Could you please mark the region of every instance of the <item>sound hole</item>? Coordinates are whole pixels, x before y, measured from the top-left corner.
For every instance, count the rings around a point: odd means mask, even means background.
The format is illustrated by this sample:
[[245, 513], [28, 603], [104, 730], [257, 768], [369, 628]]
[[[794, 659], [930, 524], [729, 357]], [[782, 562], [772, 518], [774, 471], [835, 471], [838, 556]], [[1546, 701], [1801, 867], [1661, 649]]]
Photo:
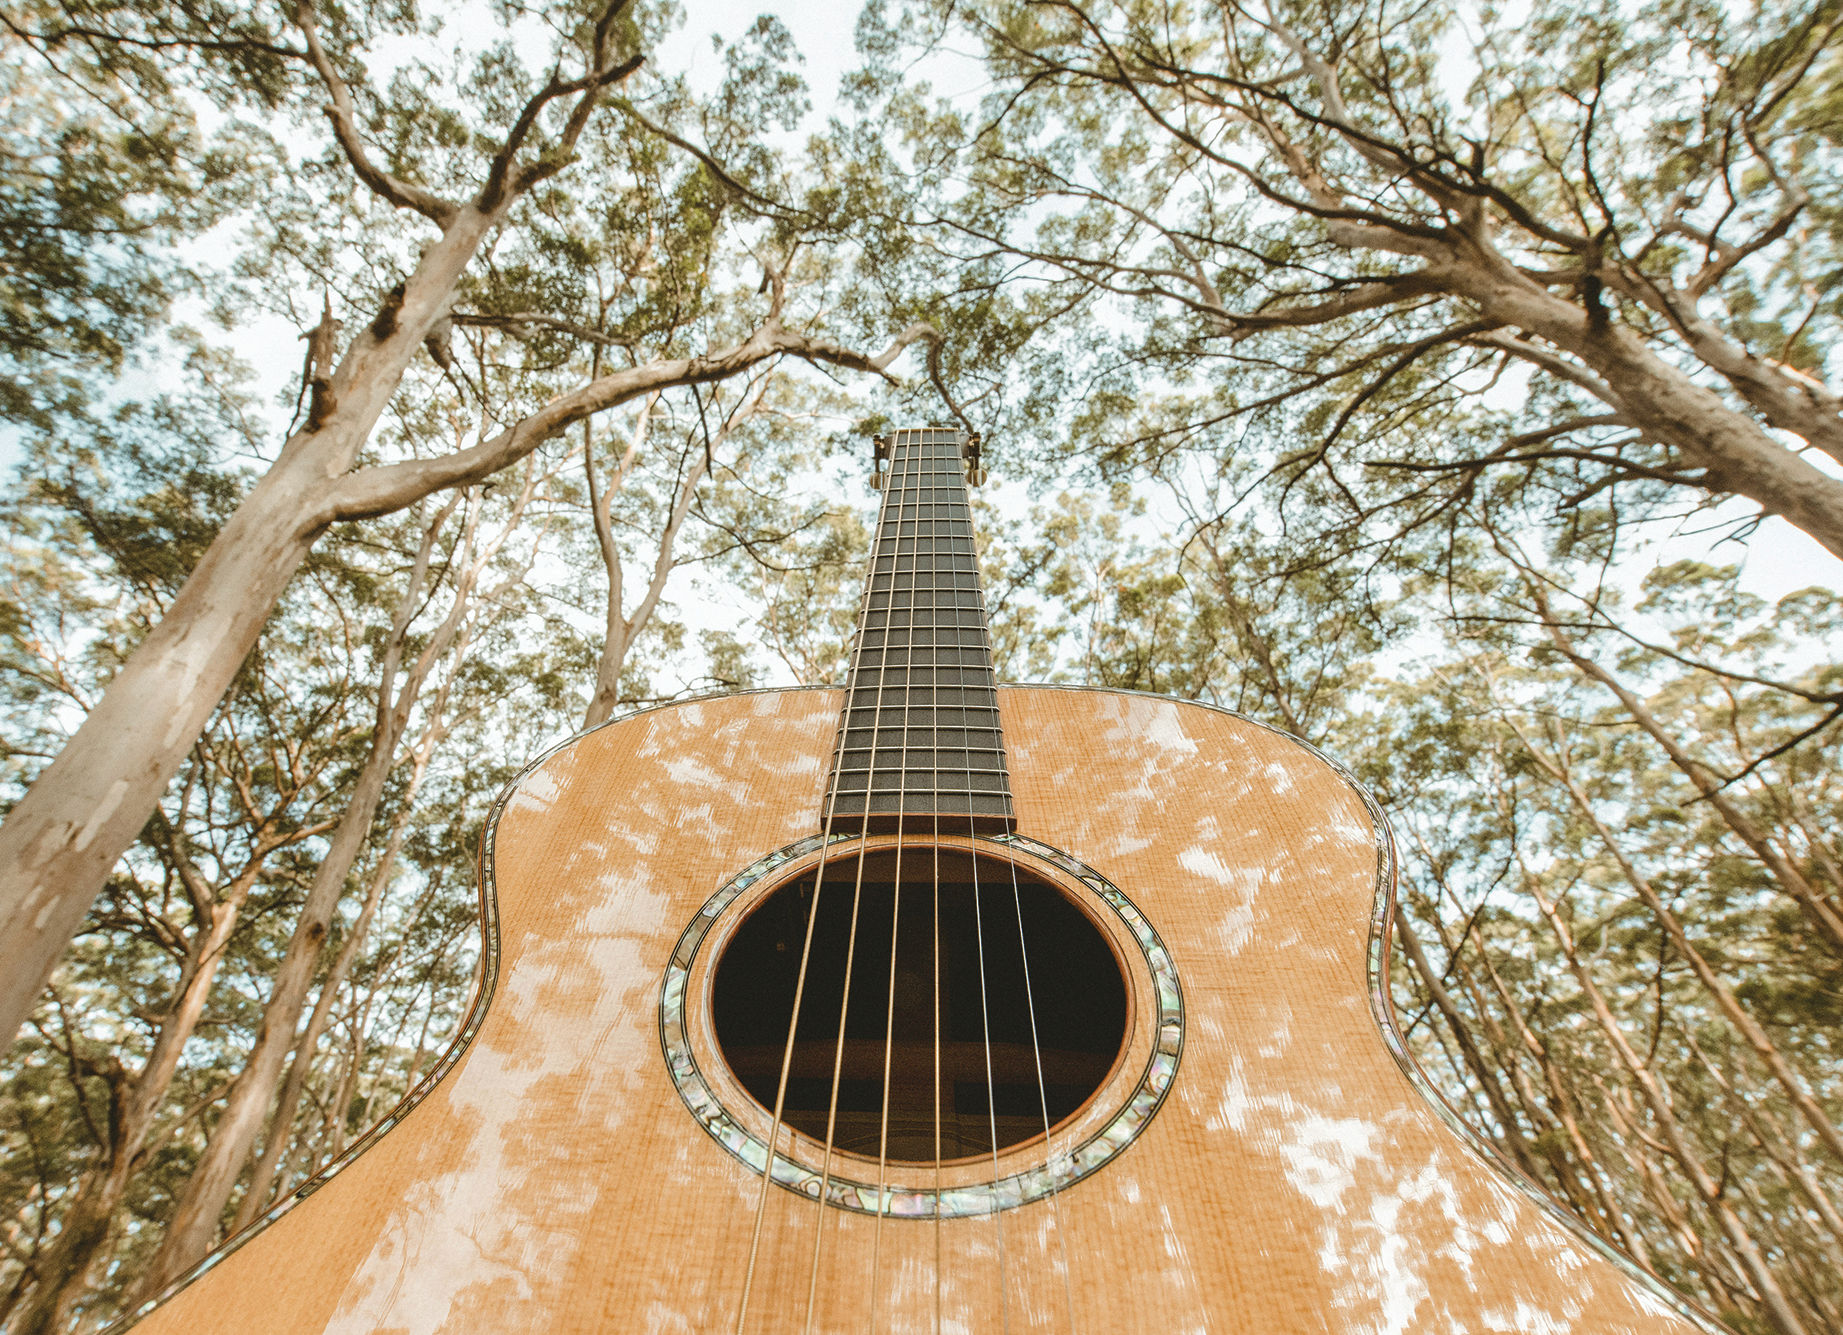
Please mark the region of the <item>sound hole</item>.
[[[858, 893], [859, 857], [842, 858], [826, 867], [783, 1113], [784, 1122], [822, 1141], [826, 1135], [854, 894], [860, 899], [833, 1141], [841, 1149], [876, 1159], [883, 1134], [886, 1040], [889, 1032], [887, 1156], [894, 1163], [935, 1163], [951, 1161], [1026, 1142], [1074, 1114], [1105, 1082], [1127, 1038], [1126, 985], [1112, 948], [1087, 915], [1050, 884], [1006, 860], [929, 847], [903, 847], [898, 888], [896, 855], [887, 849], [867, 855]], [[737, 929], [713, 971], [713, 1021], [717, 1045], [740, 1082], [765, 1109], [774, 1107], [814, 885], [811, 873], [770, 893]], [[893, 1012], [890, 1004], [892, 926], [895, 930]]]

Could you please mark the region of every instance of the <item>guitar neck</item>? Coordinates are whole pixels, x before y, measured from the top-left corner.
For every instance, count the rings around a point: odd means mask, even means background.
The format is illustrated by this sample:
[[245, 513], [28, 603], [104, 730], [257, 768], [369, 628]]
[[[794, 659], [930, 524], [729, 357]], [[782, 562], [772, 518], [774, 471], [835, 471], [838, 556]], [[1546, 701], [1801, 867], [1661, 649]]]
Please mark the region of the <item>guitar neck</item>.
[[989, 632], [974, 543], [967, 484], [969, 437], [957, 428], [895, 430], [888, 439], [887, 477], [853, 652], [822, 822], [835, 832], [911, 830], [945, 833], [1010, 832], [1015, 820], [997, 702]]

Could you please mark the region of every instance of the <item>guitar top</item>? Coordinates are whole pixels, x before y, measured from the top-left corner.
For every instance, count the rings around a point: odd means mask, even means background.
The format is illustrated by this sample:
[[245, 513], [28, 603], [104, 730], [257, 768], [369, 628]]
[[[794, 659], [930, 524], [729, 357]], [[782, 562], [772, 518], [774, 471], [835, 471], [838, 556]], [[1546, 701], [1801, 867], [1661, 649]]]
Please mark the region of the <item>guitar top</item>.
[[880, 445], [888, 483], [849, 689], [760, 692], [658, 708], [577, 736], [533, 764], [500, 799], [483, 845], [484, 985], [448, 1063], [337, 1169], [292, 1196], [144, 1316], [141, 1332], [763, 1331], [1684, 1332], [1715, 1328], [1489, 1160], [1434, 1100], [1396, 1034], [1385, 987], [1393, 856], [1381, 814], [1347, 775], [1306, 744], [1234, 715], [1189, 703], [1103, 690], [994, 687], [970, 544], [962, 476], [981, 473], [976, 440], [919, 429]]

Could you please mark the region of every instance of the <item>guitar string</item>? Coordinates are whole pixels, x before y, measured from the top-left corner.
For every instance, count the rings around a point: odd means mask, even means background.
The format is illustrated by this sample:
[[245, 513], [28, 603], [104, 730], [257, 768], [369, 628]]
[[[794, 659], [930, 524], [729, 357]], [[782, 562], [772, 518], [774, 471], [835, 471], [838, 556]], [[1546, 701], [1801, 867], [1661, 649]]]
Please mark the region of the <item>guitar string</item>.
[[935, 1258], [934, 1310], [934, 1335], [942, 1335], [943, 1236], [942, 1177], [941, 983], [942, 965], [941, 949], [939, 811], [933, 815], [933, 1048], [934, 1196], [933, 1227]]
[[[783, 1119], [786, 1088], [790, 1076], [791, 1062], [810, 964], [811, 947], [818, 915], [824, 875], [838, 800], [838, 776], [849, 726], [850, 694], [848, 690], [846, 705], [847, 714], [839, 729], [839, 740], [834, 750], [833, 781], [822, 837], [822, 858], [815, 875], [813, 903], [809, 912], [787, 1041], [783, 1055], [761, 1193], [758, 1197], [742, 1303], [738, 1310], [737, 1332], [743, 1330], [752, 1293], [753, 1278], [758, 1261], [767, 1192], [777, 1151], [780, 1124]], [[938, 1335], [943, 1325], [942, 1296], [943, 1266], [943, 1194], [942, 1175], [943, 1155], [942, 1060], [942, 968], [940, 905], [941, 898], [940, 817], [936, 792], [932, 819], [933, 883], [934, 1099], [934, 1147], [935, 1293], [935, 1328]], [[865, 859], [868, 853], [868, 817], [874, 783], [876, 730], [880, 727], [883, 679], [888, 669], [888, 637], [886, 629], [885, 655], [879, 666], [878, 702], [873, 717], [873, 746], [865, 796], [866, 829], [860, 839], [856, 883], [850, 931], [847, 944], [846, 993], [841, 1000], [840, 1034], [835, 1054], [834, 1078], [829, 1104], [825, 1162], [816, 1203], [820, 1211], [820, 1233], [816, 1235], [813, 1267], [809, 1280], [807, 1324], [809, 1330], [815, 1309], [815, 1297], [824, 1219], [823, 1211], [829, 1183], [829, 1169], [834, 1137], [838, 1088], [842, 1067], [844, 1011], [847, 1006]], [[881, 1218], [886, 1211], [884, 1181], [886, 1175], [889, 1067], [893, 1042], [893, 1017], [896, 934], [898, 922], [892, 905], [891, 1015], [886, 1018], [885, 1089], [880, 1128], [880, 1166], [879, 1199], [877, 1216], [879, 1241]], [[920, 571], [920, 530], [923, 526], [918, 507], [915, 513], [916, 551], [911, 570], [910, 638], [908, 666], [912, 669], [914, 627]], [[905, 707], [897, 815], [897, 861], [899, 869], [902, 829], [901, 808], [906, 802], [906, 786], [909, 721]], [[900, 556], [902, 512], [906, 503], [919, 504], [920, 485], [909, 487], [898, 485], [896, 491], [894, 550]], [[988, 1021], [986, 1025], [986, 1053], [988, 1076], [988, 1109], [991, 1119], [996, 1164], [996, 1113], [991, 1074]], [[875, 551], [873, 547], [872, 579], [868, 580], [860, 622], [861, 633], [874, 601]], [[908, 482], [923, 471], [913, 463], [919, 448], [907, 452], [901, 482]], [[982, 1005], [984, 1011], [986, 987], [982, 922], [979, 926]], [[863, 638], [860, 632], [858, 650], [848, 682], [855, 680], [862, 659]], [[889, 515], [889, 507], [885, 506], [879, 520], [878, 547]], [[888, 612], [894, 613], [895, 577], [892, 569]], [[923, 447], [934, 443], [931, 432], [927, 439], [901, 443]], [[1003, 1299], [1002, 1222], [1000, 1227], [1001, 1303]], [[879, 1257], [873, 1244], [873, 1290]], [[929, 538], [933, 539], [934, 519], [931, 508], [928, 522]], [[937, 662], [929, 673], [937, 687], [939, 674]], [[1037, 1058], [1040, 1093], [1042, 1088], [1041, 1060], [1038, 1052]], [[980, 913], [979, 895], [975, 887], [975, 912]], [[1014, 901], [1016, 897], [1016, 869], [1013, 861]], [[891, 482], [897, 481], [892, 457]], [[1034, 1009], [1032, 1010], [1033, 1047], [1035, 1043]], [[931, 696], [938, 705], [938, 692], [931, 692]], [[934, 543], [929, 541], [931, 564]], [[946, 471], [930, 468], [929, 474]], [[1065, 1289], [1067, 1284], [1065, 1249]], [[1020, 916], [1020, 941], [1023, 935]], [[904, 675], [912, 679], [912, 670]], [[983, 616], [983, 599], [979, 607]]]
[[[847, 674], [845, 708], [834, 749], [831, 781], [822, 830], [820, 857], [815, 873], [813, 896], [808, 915], [783, 1057], [780, 1069], [761, 1185], [758, 1193], [742, 1295], [735, 1328], [736, 1335], [744, 1335], [758, 1259], [767, 1199], [772, 1180], [785, 1104], [785, 1096], [808, 973], [812, 943], [819, 910], [839, 792], [840, 767], [850, 718], [851, 685], [855, 680], [864, 649], [863, 629], [874, 594], [874, 544], [873, 566], [861, 606], [857, 644]], [[866, 848], [866, 837], [859, 838], [860, 863]], [[880, 511], [877, 538], [881, 538], [885, 513]], [[866, 812], [870, 804], [868, 786], [865, 799]]]
[[941, 929], [941, 868], [939, 795], [937, 774], [932, 816], [933, 912], [933, 1086], [934, 1150], [933, 1169], [934, 1191], [933, 1229], [935, 1258], [934, 1311], [934, 1335], [941, 1335], [943, 1330], [944, 1226], [942, 1171], [943, 1108], [942, 1103], [942, 984], [943, 967]]
[[[892, 883], [892, 917], [881, 1109], [879, 1131], [879, 1171], [877, 1189], [877, 1210], [873, 1227], [872, 1260], [870, 1276], [870, 1332], [874, 1335], [878, 1316], [877, 1294], [882, 1226], [887, 1210], [886, 1196], [889, 1107], [893, 1046], [893, 1021], [896, 998], [897, 954], [902, 882], [902, 814], [906, 801], [907, 687], [913, 686], [915, 606], [912, 588], [907, 641], [905, 652], [904, 764], [899, 767], [895, 861]], [[900, 512], [907, 502], [904, 491], [899, 487], [895, 493], [899, 517], [892, 555], [891, 596], [893, 601], [896, 567], [900, 558]], [[896, 438], [892, 438], [891, 480], [895, 479], [894, 460]], [[887, 665], [888, 633], [886, 629], [885, 661]], [[880, 711], [882, 683], [879, 679], [879, 707]]]
[[[761, 1187], [758, 1194], [742, 1297], [735, 1328], [738, 1335], [743, 1335], [757, 1261], [768, 1192], [772, 1179], [798, 1022], [803, 1001], [814, 931], [818, 916], [837, 800], [837, 785], [834, 779], [823, 826], [819, 862], [815, 871], [813, 897], [809, 910], [786, 1041], [778, 1081]], [[842, 758], [844, 728], [840, 728], [840, 740], [835, 749], [834, 775], [838, 759]]]
[[[988, 1106], [988, 1125], [994, 1183], [1002, 1177], [999, 1154], [995, 1082], [992, 1053], [987, 953], [983, 927], [983, 889], [980, 879], [972, 779], [973, 763], [970, 739], [963, 730], [963, 767], [967, 775], [968, 838], [979, 970], [982, 1031]], [[1010, 1330], [1004, 1222], [997, 1194], [993, 1194], [990, 1213], [994, 1224], [1002, 1333]], [[983, 662], [989, 665], [991, 660], [983, 597], [975, 578], [975, 616]], [[960, 641], [958, 599], [956, 595], [955, 627], [956, 659], [961, 658], [958, 647]], [[967, 533], [971, 538], [971, 503], [969, 490], [966, 497]], [[975, 575], [977, 571], [977, 552], [974, 544], [972, 557]], [[962, 686], [966, 676], [961, 672]]]
[[825, 1202], [828, 1191], [835, 1133], [839, 1085], [841, 1072], [864, 869], [868, 854], [867, 840], [860, 846], [847, 939], [844, 974], [820, 1183], [816, 1199], [817, 1216], [803, 1331], [810, 1333], [813, 1329], [826, 1218]]
[[[982, 1030], [988, 1102], [988, 1118], [994, 1183], [1003, 1176], [1000, 1171], [995, 1086], [993, 1071], [986, 956], [983, 929], [982, 893], [979, 878], [975, 823], [969, 811], [969, 847], [971, 851], [972, 887], [979, 967]], [[996, 1191], [993, 1195], [990, 1213], [995, 1227], [1001, 1319], [1001, 1330], [1008, 1335], [1009, 1327], [1003, 1219]]]
[[1052, 1179], [1050, 1192], [1051, 1222], [1060, 1256], [1069, 1334], [1078, 1335], [1066, 1234], [1060, 1211], [1061, 1189], [1053, 1182], [1056, 1166], [1055, 1142], [1050, 1122], [1027, 946], [1015, 849], [1007, 844], [1006, 857], [1010, 870], [1031, 1039], [1031, 1045], [1044, 1131], [1045, 1157]]
[[878, 1314], [877, 1293], [882, 1225], [887, 1212], [887, 1181], [889, 1106], [893, 1041], [893, 1022], [896, 992], [898, 936], [901, 904], [902, 834], [899, 821], [895, 847], [895, 865], [892, 882], [892, 918], [881, 1110], [879, 1134], [879, 1162], [877, 1188], [877, 1210], [873, 1226], [872, 1259], [870, 1278], [870, 1335], [875, 1335]]
[[[867, 860], [869, 815], [876, 786], [876, 741], [890, 661], [896, 582], [893, 568], [885, 615], [884, 637], [877, 678], [877, 714], [873, 716], [873, 735], [866, 781], [866, 842], [858, 860], [847, 944], [820, 1184], [816, 1200], [817, 1218], [803, 1331], [811, 1332], [815, 1318], [826, 1218], [826, 1204], [835, 1139], [837, 1110], [865, 865]], [[897, 822], [899, 830], [906, 787], [909, 730], [906, 689], [913, 679], [913, 642], [921, 572], [919, 558], [911, 566], [908, 645], [905, 649], [905, 704], [900, 752]], [[907, 502], [906, 488], [897, 487], [895, 497], [897, 522], [896, 553], [901, 554], [902, 518]], [[874, 591], [877, 554], [873, 548], [870, 585]], [[844, 730], [849, 727], [848, 705]], [[892, 478], [895, 445], [892, 441]]]

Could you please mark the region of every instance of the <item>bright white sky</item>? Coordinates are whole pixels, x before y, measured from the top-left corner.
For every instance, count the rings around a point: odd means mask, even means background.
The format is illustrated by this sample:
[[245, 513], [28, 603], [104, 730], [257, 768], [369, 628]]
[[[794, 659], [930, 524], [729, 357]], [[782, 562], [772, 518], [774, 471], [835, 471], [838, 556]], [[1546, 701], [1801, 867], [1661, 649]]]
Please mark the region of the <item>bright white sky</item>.
[[825, 3], [776, 6], [741, 0], [715, 0], [711, 3], [689, 0], [685, 24], [660, 50], [654, 64], [661, 70], [683, 70], [696, 87], [713, 87], [721, 76], [720, 63], [710, 41], [713, 34], [729, 43], [741, 36], [761, 13], [774, 13], [789, 31], [805, 59], [803, 74], [810, 88], [818, 124], [830, 109], [840, 78], [855, 62], [853, 38], [857, 10], [854, 4]]
[[[661, 67], [685, 69], [695, 85], [709, 87], [721, 76], [720, 62], [710, 43], [712, 33], [729, 42], [744, 33], [760, 12], [774, 13], [788, 29], [806, 60], [803, 72], [811, 91], [815, 114], [808, 124], [819, 127], [833, 106], [840, 77], [854, 65], [855, 6], [831, 4], [766, 6], [746, 0], [718, 0], [704, 4], [690, 0], [685, 24], [658, 54]], [[1743, 588], [1771, 600], [1815, 583], [1843, 590], [1843, 565], [1805, 534], [1780, 519], [1768, 519], [1745, 547], [1732, 543], [1711, 545], [1727, 527], [1722, 521], [1748, 513], [1750, 507], [1730, 501], [1712, 515], [1697, 516], [1681, 524], [1674, 533], [1659, 533], [1656, 563], [1699, 557], [1721, 564], [1744, 561]], [[1461, 100], [1474, 71], [1463, 33], [1455, 28], [1441, 58], [1454, 69], [1448, 84], [1455, 101]], [[1643, 572], [1634, 571], [1633, 587]]]
[[[760, 12], [774, 12], [788, 29], [805, 58], [803, 70], [814, 105], [807, 129], [819, 128], [833, 107], [840, 78], [856, 62], [853, 40], [856, 10], [854, 4], [761, 5], [758, 0], [689, 0], [685, 24], [654, 55], [659, 68], [684, 70], [696, 87], [709, 88], [721, 77], [721, 63], [711, 41], [713, 35], [729, 43], [745, 32]], [[1812, 540], [1780, 520], [1768, 520], [1745, 549], [1730, 543], [1711, 550], [1708, 517], [1702, 516], [1661, 537], [1655, 556], [1659, 562], [1695, 556], [1720, 562], [1746, 560], [1745, 588], [1769, 599], [1814, 583], [1843, 589], [1843, 566]], [[299, 373], [301, 350], [297, 331], [278, 318], [239, 331], [238, 351], [255, 365], [265, 391], [291, 384]], [[1455, 33], [1455, 40], [1442, 55], [1454, 66], [1453, 93], [1460, 94], [1470, 75], [1468, 53]], [[13, 442], [0, 429], [0, 469], [9, 469], [15, 460]], [[966, 93], [978, 89], [978, 68], [969, 65]], [[1716, 516], [1745, 514], [1745, 507], [1729, 504]], [[1643, 571], [1633, 571], [1634, 583]]]

